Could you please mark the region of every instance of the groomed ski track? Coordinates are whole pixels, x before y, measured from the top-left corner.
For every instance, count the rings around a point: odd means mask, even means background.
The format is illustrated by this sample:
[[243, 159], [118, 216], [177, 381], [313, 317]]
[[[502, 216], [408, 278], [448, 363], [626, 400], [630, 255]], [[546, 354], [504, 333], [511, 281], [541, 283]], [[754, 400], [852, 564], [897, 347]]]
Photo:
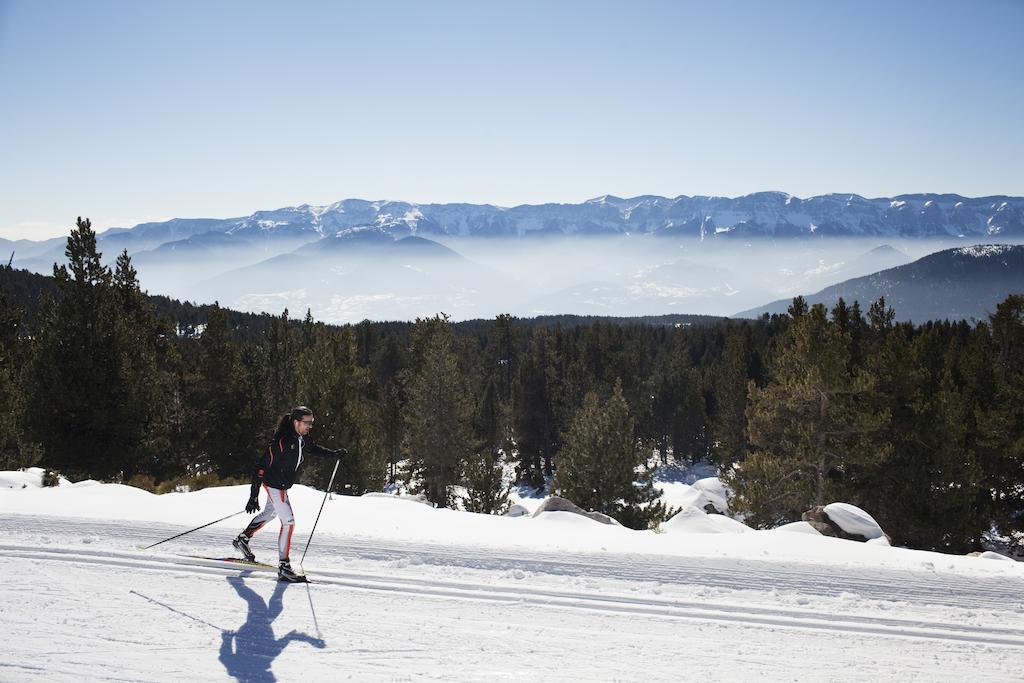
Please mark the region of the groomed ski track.
[[[304, 566], [315, 585], [288, 587], [281, 616], [263, 625], [263, 646], [278, 642], [266, 632], [287, 632], [288, 617], [298, 619], [305, 634], [323, 629], [323, 649], [299, 642], [275, 652], [265, 669], [233, 668], [223, 656], [205, 664], [213, 680], [300, 680], [281, 664], [291, 654], [343, 669], [351, 664], [352, 621], [345, 616], [354, 604], [365, 610], [362, 636], [389, 641], [395, 661], [407, 661], [401, 638], [427, 638], [411, 670], [386, 671], [372, 665], [355, 678], [454, 678], [483, 681], [498, 672], [540, 680], [682, 680], [701, 670], [705, 679], [738, 679], [751, 675], [812, 680], [914, 679], [947, 680], [986, 672], [1005, 680], [1022, 676], [1011, 663], [1024, 661], [1024, 582], [961, 576], [928, 569], [912, 571], [800, 565], [791, 562], [605, 553], [561, 553], [408, 543], [317, 534]], [[237, 612], [244, 590], [267, 598], [267, 605], [283, 591], [272, 571], [197, 557], [230, 555], [231, 530], [219, 525], [147, 551], [138, 547], [181, 531], [179, 527], [111, 521], [11, 515], [1, 520], [0, 564], [8, 577], [41, 571], [56, 578], [77, 576], [86, 590], [109, 594], [107, 600], [171, 628], [241, 634], [252, 620], [252, 604], [242, 629], [224, 629], [221, 614]], [[31, 632], [37, 622], [60, 634], [60, 627], [39, 614], [19, 614], [15, 592], [26, 588], [4, 581], [4, 621]], [[132, 655], [122, 674], [103, 669], [96, 677], [120, 680], [162, 680]], [[271, 559], [276, 533], [266, 533], [253, 544], [259, 559]], [[561, 662], [548, 662], [539, 675], [526, 675], [529, 658], [545, 653]], [[0, 667], [0, 680], [34, 679], [33, 669]], [[700, 653], [734, 658], [725, 668], [711, 667]], [[496, 660], [481, 655], [494, 648], [495, 637], [510, 651]], [[292, 560], [297, 563], [307, 537], [295, 535]], [[841, 667], [823, 666], [822, 655], [850, 659]], [[661, 643], [662, 653], [644, 655], [646, 643]], [[553, 629], [558, 633], [542, 638], [523, 629]], [[516, 661], [516, 641], [523, 647], [522, 664]], [[476, 624], [469, 631], [459, 628], [466, 619]], [[453, 626], [459, 636], [442, 635]], [[195, 605], [195, 594], [208, 596]], [[521, 621], [511, 633], [506, 626]]]

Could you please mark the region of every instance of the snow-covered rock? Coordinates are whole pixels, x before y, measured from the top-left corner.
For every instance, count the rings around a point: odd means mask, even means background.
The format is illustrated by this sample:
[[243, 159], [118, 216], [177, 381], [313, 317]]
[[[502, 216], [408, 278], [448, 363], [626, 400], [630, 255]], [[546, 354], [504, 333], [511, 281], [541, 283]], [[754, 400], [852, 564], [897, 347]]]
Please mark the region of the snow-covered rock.
[[837, 502], [824, 506], [824, 511], [828, 516], [830, 520], [848, 534], [862, 536], [867, 539], [875, 539], [886, 536], [884, 531], [873, 517], [863, 510], [850, 504]]
[[605, 514], [592, 511], [584, 511], [570, 500], [556, 496], [552, 496], [543, 502], [532, 515], [536, 517], [546, 512], [570, 512], [593, 520], [604, 524], [615, 525], [619, 525], [619, 522]]
[[821, 533], [812, 525], [805, 521], [798, 521], [779, 526], [770, 531], [778, 531], [790, 533], [799, 533], [817, 535], [821, 535]]
[[691, 506], [684, 509], [662, 524], [660, 528], [663, 532], [674, 533], [744, 533], [752, 531], [749, 527], [737, 521], [723, 515], [715, 514], [708, 514], [702, 510]]
[[520, 504], [512, 504], [503, 515], [507, 517], [521, 517], [530, 515], [530, 512], [527, 508]]

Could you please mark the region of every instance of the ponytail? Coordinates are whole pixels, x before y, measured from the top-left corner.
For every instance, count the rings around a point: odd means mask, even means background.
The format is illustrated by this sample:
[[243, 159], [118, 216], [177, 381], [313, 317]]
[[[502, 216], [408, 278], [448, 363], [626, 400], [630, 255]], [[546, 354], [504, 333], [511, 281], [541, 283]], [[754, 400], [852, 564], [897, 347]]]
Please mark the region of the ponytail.
[[278, 422], [273, 435], [276, 437], [288, 432], [293, 432], [292, 420], [302, 420], [303, 417], [313, 415], [313, 411], [308, 407], [299, 405], [293, 408], [290, 412], [283, 415]]
[[279, 420], [274, 430], [274, 435], [277, 436], [283, 434], [286, 430], [291, 431], [291, 417], [289, 413], [285, 413]]

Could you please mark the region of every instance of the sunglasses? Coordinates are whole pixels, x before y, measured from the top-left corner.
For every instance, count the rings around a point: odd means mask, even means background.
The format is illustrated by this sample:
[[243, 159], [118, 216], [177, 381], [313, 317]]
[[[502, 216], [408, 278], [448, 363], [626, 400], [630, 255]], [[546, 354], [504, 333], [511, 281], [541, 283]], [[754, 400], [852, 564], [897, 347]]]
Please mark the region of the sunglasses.
[[314, 422], [313, 418], [309, 420], [299, 420], [301, 423], [309, 426], [312, 427], [314, 423]]

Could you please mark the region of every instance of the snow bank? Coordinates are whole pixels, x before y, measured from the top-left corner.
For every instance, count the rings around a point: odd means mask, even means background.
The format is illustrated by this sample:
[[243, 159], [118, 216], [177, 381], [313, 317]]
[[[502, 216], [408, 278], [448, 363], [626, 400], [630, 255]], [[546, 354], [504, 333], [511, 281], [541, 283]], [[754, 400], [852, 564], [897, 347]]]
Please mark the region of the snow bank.
[[[8, 471], [0, 472], [0, 488], [20, 489], [27, 488], [44, 488], [42, 482], [45, 469], [37, 467], [32, 467], [17, 471]], [[62, 476], [58, 480], [58, 487], [71, 486], [72, 482]]]
[[1012, 558], [1006, 556], [995, 552], [989, 551], [984, 551], [976, 556], [980, 559], [995, 560], [1000, 561], [1015, 562]]
[[804, 521], [800, 521], [787, 524], [775, 528], [770, 531], [776, 532], [799, 533], [811, 534], [819, 536], [822, 535], [811, 525]]
[[417, 503], [433, 507], [424, 495], [395, 494], [380, 492], [369, 492], [362, 495], [365, 497], [381, 498]]
[[[1024, 576], [1024, 564], [1012, 562], [977, 562], [974, 558], [889, 547], [870, 543], [854, 543], [811, 533], [802, 522], [771, 531], [753, 530], [728, 517], [711, 514], [690, 506], [663, 524], [659, 532], [632, 530], [623, 526], [599, 524], [573, 513], [551, 512], [535, 517], [512, 517], [471, 513], [416, 504], [393, 496], [347, 496], [331, 494], [326, 501], [316, 532], [359, 541], [445, 546], [470, 546], [499, 553], [525, 549], [535, 552], [567, 553], [590, 552], [709, 558], [729, 558], [803, 562], [817, 565], [904, 568], [938, 567], [961, 574]], [[157, 495], [127, 486], [93, 483], [52, 488], [0, 488], [0, 515], [126, 520], [143, 530], [151, 523], [170, 525], [182, 531], [237, 512], [235, 516], [209, 529], [223, 533], [227, 543], [247, 521], [242, 509], [248, 497], [249, 486], [213, 487], [194, 492], [176, 492]], [[289, 491], [300, 534], [308, 532], [324, 500], [324, 493], [299, 484]], [[856, 527], [862, 534], [870, 517], [853, 509], [850, 516], [859, 521]], [[25, 473], [0, 473], [4, 481], [24, 482]], [[153, 535], [153, 542], [171, 534], [163, 527]]]

